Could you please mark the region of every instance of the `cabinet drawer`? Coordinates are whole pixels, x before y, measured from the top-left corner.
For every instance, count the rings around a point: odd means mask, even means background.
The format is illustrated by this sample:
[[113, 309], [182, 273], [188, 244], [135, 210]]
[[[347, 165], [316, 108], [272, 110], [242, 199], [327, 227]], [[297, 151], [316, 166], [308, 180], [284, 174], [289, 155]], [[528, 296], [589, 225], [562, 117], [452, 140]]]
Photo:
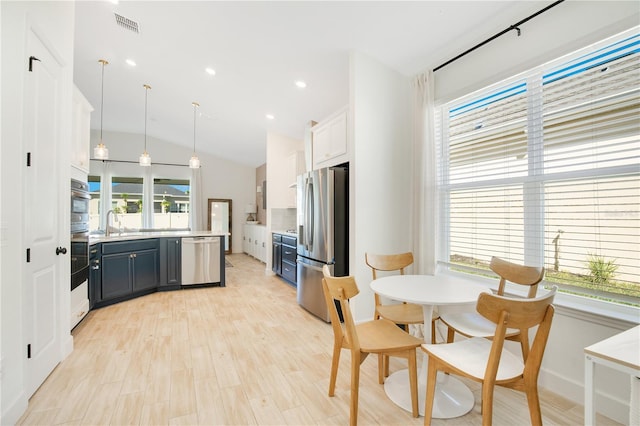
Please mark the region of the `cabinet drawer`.
[[293, 264], [283, 261], [282, 264], [282, 277], [289, 281], [295, 284], [297, 279], [296, 274], [296, 267], [295, 263]]
[[282, 236], [283, 235], [274, 233], [273, 235], [272, 233], [272, 241], [275, 242], [281, 242], [282, 240]]
[[136, 251], [152, 249], [158, 249], [158, 239], [146, 239], [144, 240], [126, 241], [118, 242], [102, 243], [102, 254], [110, 254]]
[[294, 237], [283, 235], [282, 236], [282, 243], [287, 245], [292, 246], [295, 248], [297, 245], [297, 239]]
[[296, 261], [297, 254], [296, 253], [296, 249], [290, 246], [287, 246], [283, 244], [282, 247], [282, 262], [286, 261], [291, 263], [295, 265]]

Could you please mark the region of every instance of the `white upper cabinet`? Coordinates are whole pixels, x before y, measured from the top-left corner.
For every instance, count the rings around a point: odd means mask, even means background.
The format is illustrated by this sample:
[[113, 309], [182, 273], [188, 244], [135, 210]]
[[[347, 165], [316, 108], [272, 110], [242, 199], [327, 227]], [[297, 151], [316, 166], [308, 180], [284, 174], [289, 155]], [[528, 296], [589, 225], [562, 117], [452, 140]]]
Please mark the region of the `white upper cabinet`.
[[333, 166], [349, 161], [347, 108], [345, 107], [333, 115], [312, 127], [313, 168], [316, 169]]
[[72, 127], [71, 150], [71, 165], [87, 173], [89, 172], [90, 162], [90, 118], [93, 108], [75, 85], [74, 87], [72, 101]]

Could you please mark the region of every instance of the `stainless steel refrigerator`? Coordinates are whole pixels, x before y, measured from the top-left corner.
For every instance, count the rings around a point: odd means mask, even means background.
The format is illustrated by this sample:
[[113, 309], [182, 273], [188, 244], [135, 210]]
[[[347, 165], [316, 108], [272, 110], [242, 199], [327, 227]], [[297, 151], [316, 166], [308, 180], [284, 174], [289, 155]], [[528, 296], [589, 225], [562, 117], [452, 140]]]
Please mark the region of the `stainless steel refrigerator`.
[[348, 276], [348, 205], [349, 201], [348, 190], [348, 168], [340, 166], [316, 170], [297, 176], [297, 215], [298, 235], [297, 258], [297, 302], [304, 308], [326, 322], [330, 321], [322, 290], [322, 266], [329, 265], [333, 276]]

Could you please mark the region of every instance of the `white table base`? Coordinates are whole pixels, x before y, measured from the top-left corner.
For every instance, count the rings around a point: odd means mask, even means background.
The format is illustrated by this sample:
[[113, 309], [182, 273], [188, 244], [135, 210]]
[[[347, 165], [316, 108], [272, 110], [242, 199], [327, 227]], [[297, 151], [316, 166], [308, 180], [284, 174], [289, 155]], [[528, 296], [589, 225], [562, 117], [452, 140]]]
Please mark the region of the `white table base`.
[[[469, 412], [473, 407], [475, 402], [474, 397], [470, 389], [458, 379], [450, 375], [446, 375], [439, 372], [437, 380], [432, 418], [452, 418], [461, 416]], [[409, 412], [412, 411], [411, 397], [409, 387], [408, 369], [395, 372], [385, 379], [384, 389], [388, 397], [397, 405]], [[419, 373], [418, 392], [419, 415], [424, 416], [425, 410], [426, 384], [426, 376]]]

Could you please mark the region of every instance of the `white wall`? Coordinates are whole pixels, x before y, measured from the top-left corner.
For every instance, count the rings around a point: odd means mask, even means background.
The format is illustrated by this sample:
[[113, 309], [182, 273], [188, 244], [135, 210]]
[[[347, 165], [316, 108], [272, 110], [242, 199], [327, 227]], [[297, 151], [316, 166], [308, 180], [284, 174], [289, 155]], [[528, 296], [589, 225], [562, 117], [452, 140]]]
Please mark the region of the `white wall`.
[[[266, 176], [267, 186], [267, 218], [266, 222], [267, 242], [266, 271], [270, 273], [272, 262], [271, 237], [273, 218], [274, 214], [279, 215], [286, 211], [290, 206], [288, 200], [290, 189], [291, 180], [288, 160], [290, 155], [295, 152], [304, 150], [304, 146], [303, 141], [279, 134], [271, 132], [267, 133], [267, 150], [266, 154], [267, 164]], [[282, 218], [277, 217], [275, 222], [279, 224]]]
[[[637, 1], [565, 1], [521, 26], [521, 37], [512, 31], [496, 39], [434, 73], [435, 77], [436, 101], [448, 101], [567, 54], [625, 30], [640, 23], [640, 9]], [[494, 33], [498, 33], [514, 22], [502, 27], [496, 28]], [[451, 52], [450, 58], [459, 54], [463, 51]], [[478, 44], [484, 40], [477, 40]]]
[[[62, 135], [71, 135], [71, 115], [74, 18], [74, 2], [49, 3], [45, 2], [0, 2], [1, 28], [2, 126], [0, 153], [0, 366], [0, 424], [14, 424], [26, 409], [29, 395], [25, 394], [24, 371], [26, 364], [24, 334], [22, 286], [24, 261], [23, 229], [29, 225], [24, 223], [24, 201], [23, 197], [25, 157], [23, 143], [23, 104], [24, 82], [29, 54], [25, 49], [27, 28], [35, 28], [49, 49], [55, 51], [62, 64], [63, 89], [60, 120], [57, 124]], [[64, 350], [72, 341], [68, 331], [69, 312], [68, 308], [69, 288], [68, 284], [61, 288], [56, 298], [62, 305], [58, 320], [68, 329], [61, 349], [60, 360], [65, 355]], [[68, 158], [69, 142], [60, 147], [60, 155]], [[62, 177], [69, 176], [68, 161], [60, 170]], [[68, 191], [68, 178], [59, 184]]]
[[[232, 200], [232, 253], [242, 253], [242, 225], [245, 221], [244, 209], [247, 204], [255, 202], [256, 180], [256, 168], [236, 163], [204, 153], [198, 153], [201, 163], [203, 201], [201, 214], [203, 219], [203, 225], [206, 229], [208, 211], [207, 206], [207, 198], [223, 198]], [[191, 171], [187, 166], [192, 153], [192, 149], [177, 144], [147, 136], [147, 148], [152, 160], [152, 172], [159, 177], [191, 178]], [[110, 160], [137, 161], [144, 148], [144, 136], [140, 134], [109, 132], [103, 132], [103, 141], [108, 148]], [[141, 177], [144, 169], [136, 164], [120, 164], [115, 162], [111, 164], [112, 169], [131, 170], [127, 173], [139, 173]], [[91, 161], [91, 174], [100, 174], [101, 168], [101, 161]], [[99, 135], [99, 130], [91, 130], [91, 150], [98, 143]], [[165, 166], [153, 163], [181, 164], [185, 167]]]
[[[522, 34], [519, 38], [515, 33], [509, 33], [440, 70], [435, 73], [436, 97], [439, 102], [445, 102], [564, 55], [627, 29], [640, 23], [638, 3], [634, 1], [567, 1], [521, 26]], [[583, 348], [631, 327], [631, 323], [582, 312], [560, 306], [556, 312], [539, 382], [541, 386], [582, 404], [584, 376]], [[630, 388], [628, 376], [600, 366], [595, 380], [598, 393], [596, 407], [597, 411], [619, 422], [628, 424], [628, 407]], [[451, 52], [452, 57], [461, 52]], [[497, 32], [504, 28], [495, 28]]]
[[353, 310], [356, 321], [373, 319], [374, 299], [369, 284], [371, 280], [371, 270], [365, 265], [364, 252], [387, 253], [411, 251], [413, 246], [412, 224], [413, 194], [413, 157], [410, 79], [361, 53], [352, 53], [350, 60], [350, 122], [354, 160], [350, 166], [351, 211], [350, 228], [350, 274], [355, 275], [360, 291], [359, 296], [353, 300]]

